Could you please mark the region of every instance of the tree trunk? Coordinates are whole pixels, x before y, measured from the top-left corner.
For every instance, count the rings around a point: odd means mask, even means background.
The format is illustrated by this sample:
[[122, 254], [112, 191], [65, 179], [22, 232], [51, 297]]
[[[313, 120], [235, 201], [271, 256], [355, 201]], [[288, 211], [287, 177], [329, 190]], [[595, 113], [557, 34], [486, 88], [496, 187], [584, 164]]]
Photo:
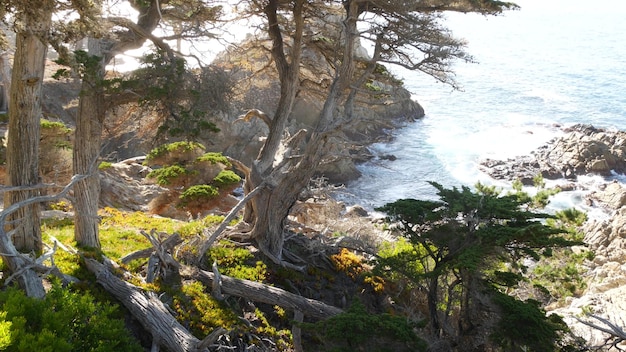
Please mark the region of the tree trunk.
[[432, 334], [435, 337], [441, 337], [441, 325], [439, 317], [438, 308], [439, 298], [438, 300], [439, 282], [439, 278], [437, 275], [433, 275], [430, 279], [428, 287], [427, 299], [429, 311], [429, 315]]
[[[75, 186], [75, 198], [74, 202], [75, 214], [75, 239], [78, 245], [96, 248], [100, 248], [99, 233], [99, 219], [97, 214], [100, 194], [100, 183], [98, 171], [98, 159], [100, 154], [102, 133], [105, 114], [104, 94], [100, 83], [104, 78], [105, 64], [102, 59], [99, 64], [91, 71], [86, 72], [83, 79], [75, 132], [75, 144], [73, 150], [73, 161], [74, 173], [88, 175], [90, 176]], [[90, 55], [102, 57], [101, 40], [89, 38], [88, 43]]]
[[[222, 293], [242, 297], [255, 302], [260, 302], [300, 312], [306, 316], [318, 319], [325, 319], [343, 312], [340, 308], [326, 304], [323, 302], [300, 296], [284, 290], [257, 282], [248, 280], [234, 278], [226, 276], [221, 276], [221, 287]], [[214, 273], [193, 268], [188, 267], [183, 270], [184, 275], [198, 280], [203, 282], [208, 286], [212, 286], [215, 277]]]
[[[277, 0], [272, 0], [265, 10], [268, 20], [268, 30], [274, 44], [272, 51], [281, 82], [281, 96], [276, 114], [270, 126], [270, 133], [258, 159], [252, 166], [246, 189], [251, 190], [265, 181], [269, 186], [264, 189], [253, 199], [244, 216], [244, 221], [255, 222], [250, 236], [255, 238], [263, 251], [276, 261], [281, 261], [284, 238], [284, 223], [299, 194], [307, 185], [322, 160], [327, 134], [333, 127], [333, 122], [340, 100], [349, 84], [354, 70], [354, 39], [357, 34], [356, 25], [357, 6], [355, 1], [349, 1], [347, 14], [344, 23], [346, 31], [345, 51], [341, 65], [330, 89], [315, 130], [311, 133], [301, 154], [297, 159], [291, 160], [285, 155], [277, 155], [287, 120], [291, 113], [295, 95], [299, 86], [299, 65], [302, 48], [302, 30], [303, 24], [302, 9], [303, 1], [297, 1], [293, 11], [296, 28], [291, 52], [292, 60], [289, 65], [285, 59], [281, 35], [276, 17]], [[292, 150], [300, 146], [292, 144]]]
[[[27, 15], [20, 19], [24, 22], [24, 29], [16, 34], [16, 46], [9, 103], [9, 121], [6, 164], [7, 174], [6, 185], [11, 186], [34, 186], [40, 182], [38, 168], [41, 108], [41, 95], [47, 51], [47, 44], [40, 38], [45, 38], [51, 25], [52, 1], [45, 0], [32, 3], [32, 7], [39, 10]], [[18, 250], [24, 252], [34, 251], [39, 254], [42, 249], [40, 222], [40, 209], [38, 204], [32, 204], [11, 214], [7, 220], [5, 231], [15, 231], [13, 235], [13, 243]], [[6, 193], [4, 199], [5, 209], [10, 205], [38, 195], [38, 190], [19, 190]]]
[[0, 86], [1, 90], [0, 101], [0, 111], [4, 112], [8, 111], [9, 98], [9, 94], [11, 90], [11, 68], [9, 56], [7, 51], [3, 51], [0, 55]]

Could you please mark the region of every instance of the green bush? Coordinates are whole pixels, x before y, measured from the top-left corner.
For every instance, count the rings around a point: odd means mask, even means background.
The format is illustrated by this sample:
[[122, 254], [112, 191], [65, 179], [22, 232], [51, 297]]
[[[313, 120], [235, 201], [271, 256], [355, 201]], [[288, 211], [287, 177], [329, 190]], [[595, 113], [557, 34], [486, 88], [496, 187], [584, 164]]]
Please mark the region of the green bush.
[[55, 352], [88, 351], [101, 352], [112, 351], [142, 351], [141, 346], [129, 334], [125, 327], [122, 319], [114, 306], [94, 301], [93, 297], [85, 292], [77, 293], [62, 287], [58, 283], [54, 283], [53, 287], [43, 300], [26, 297], [21, 290], [11, 289], [0, 292], [0, 350], [21, 351]]
[[184, 206], [194, 201], [210, 200], [218, 196], [219, 192], [217, 188], [213, 186], [209, 185], [195, 185], [188, 188], [179, 196], [180, 200], [180, 205]]
[[231, 164], [227, 157], [226, 157], [220, 153], [214, 152], [209, 152], [197, 158], [198, 163], [199, 162], [210, 162], [211, 164], [215, 164], [220, 163], [225, 165], [229, 167]]
[[171, 184], [173, 180], [181, 176], [186, 175], [192, 173], [187, 169], [178, 165], [174, 165], [170, 166], [157, 169], [153, 170], [146, 176], [149, 178], [156, 178], [158, 184], [163, 186]]
[[230, 170], [222, 170], [214, 179], [213, 181], [217, 187], [220, 187], [240, 183], [241, 179], [237, 174]]
[[364, 305], [356, 299], [346, 312], [314, 324], [303, 324], [304, 330], [316, 333], [321, 341], [325, 344], [326, 350], [335, 351], [426, 351], [426, 343], [414, 333], [412, 325], [405, 318], [388, 314], [371, 314], [367, 312]]
[[189, 152], [193, 151], [197, 149], [204, 150], [205, 148], [202, 144], [195, 142], [190, 142], [182, 141], [180, 142], [176, 142], [163, 145], [151, 150], [146, 157], [145, 163], [148, 164], [156, 159], [164, 156], [171, 153], [180, 153]]
[[220, 242], [219, 245], [211, 247], [207, 255], [209, 263], [216, 262], [222, 274], [237, 278], [255, 281], [262, 281], [266, 279], [267, 275], [267, 267], [263, 262], [254, 260], [254, 255], [248, 249], [236, 246], [227, 242]]

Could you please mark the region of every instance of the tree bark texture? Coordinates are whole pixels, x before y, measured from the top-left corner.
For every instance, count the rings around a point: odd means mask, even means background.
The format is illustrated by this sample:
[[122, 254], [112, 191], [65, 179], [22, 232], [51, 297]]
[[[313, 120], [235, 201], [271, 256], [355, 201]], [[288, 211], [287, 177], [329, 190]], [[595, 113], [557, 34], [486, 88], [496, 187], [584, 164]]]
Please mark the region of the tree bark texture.
[[[44, 40], [50, 28], [53, 2], [49, 0], [40, 0], [29, 4], [34, 10], [23, 15], [24, 18], [19, 18], [24, 24], [16, 34], [16, 41], [9, 106], [9, 119], [6, 166], [7, 172], [6, 185], [11, 186], [34, 186], [40, 182], [38, 168], [40, 129], [42, 87], [47, 51], [47, 44]], [[42, 248], [39, 204], [33, 204], [13, 212], [7, 219], [5, 231], [13, 231], [13, 243], [19, 251], [40, 253]], [[37, 195], [37, 190], [18, 190], [5, 193], [4, 208]]]
[[[131, 49], [140, 48], [160, 21], [159, 1], [152, 0], [144, 3], [140, 10], [139, 20], [136, 24], [128, 20], [128, 30], [119, 41], [112, 43], [100, 39], [88, 38], [88, 45], [89, 55], [100, 57], [99, 65], [87, 69], [83, 79], [75, 133], [75, 143], [73, 151], [73, 161], [74, 173], [91, 175], [75, 187], [75, 239], [79, 245], [100, 248], [99, 233], [99, 219], [97, 213], [99, 204], [100, 186], [98, 171], [98, 160], [101, 148], [101, 139], [108, 103], [116, 103], [107, 99], [101, 83], [104, 78], [106, 65], [112, 60], [115, 55]], [[103, 50], [103, 46], [107, 46], [109, 50]]]
[[[100, 248], [99, 233], [99, 219], [97, 213], [99, 204], [100, 184], [98, 169], [98, 159], [100, 155], [102, 133], [105, 116], [105, 106], [104, 95], [100, 82], [104, 79], [105, 69], [105, 63], [101, 59], [100, 64], [91, 71], [86, 72], [83, 79], [75, 132], [75, 144], [73, 150], [73, 165], [75, 173], [90, 176], [79, 183], [75, 186], [74, 206], [75, 210], [75, 239], [78, 245], [96, 248]], [[101, 40], [89, 38], [88, 43], [90, 55], [102, 57]]]
[[[277, 305], [283, 308], [295, 311], [299, 311], [306, 316], [318, 319], [325, 319], [343, 312], [341, 309], [324, 303], [319, 301], [300, 296], [284, 290], [257, 282], [220, 275], [221, 279], [221, 290], [223, 294], [232, 295], [245, 298], [256, 302], [260, 302], [272, 305]], [[191, 277], [203, 282], [208, 286], [212, 286], [215, 274], [211, 272], [188, 268], [184, 271], [191, 272]]]
[[108, 292], [117, 298], [131, 313], [142, 325], [145, 329], [149, 331], [158, 344], [164, 347], [169, 351], [174, 352], [191, 352], [202, 351], [201, 347], [201, 341], [195, 337], [172, 316], [166, 306], [154, 295], [146, 295], [137, 287], [118, 278], [109, 271], [104, 265], [93, 259], [85, 259], [86, 266], [90, 271], [96, 275], [97, 281]]
[[267, 182], [268, 186], [260, 192], [251, 202], [251, 206], [246, 208], [245, 221], [254, 220], [251, 237], [256, 239], [264, 253], [268, 254], [276, 260], [281, 262], [284, 239], [284, 222], [300, 193], [307, 185], [323, 158], [323, 152], [329, 131], [332, 131], [339, 104], [352, 79], [354, 70], [354, 39], [358, 33], [356, 29], [357, 5], [355, 1], [349, 1], [347, 6], [348, 10], [344, 23], [345, 37], [345, 50], [341, 64], [330, 89], [315, 130], [310, 133], [307, 141], [299, 157], [289, 161], [287, 155], [277, 155], [287, 119], [291, 114], [293, 104], [299, 85], [299, 65], [302, 48], [302, 32], [303, 22], [301, 1], [296, 2], [293, 11], [296, 27], [292, 49], [291, 64], [286, 60], [282, 43], [283, 39], [277, 22], [276, 13], [277, 0], [272, 0], [265, 10], [268, 20], [268, 30], [274, 44], [272, 53], [281, 81], [281, 96], [277, 110], [270, 127], [270, 133], [258, 159], [252, 166], [246, 189], [253, 189], [262, 182]]

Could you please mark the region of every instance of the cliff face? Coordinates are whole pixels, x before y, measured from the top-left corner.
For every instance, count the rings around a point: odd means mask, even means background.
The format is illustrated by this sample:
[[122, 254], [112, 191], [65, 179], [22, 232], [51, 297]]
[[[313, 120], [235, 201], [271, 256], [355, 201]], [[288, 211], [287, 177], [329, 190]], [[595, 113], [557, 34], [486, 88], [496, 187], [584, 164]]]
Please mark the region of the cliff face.
[[[214, 122], [221, 131], [199, 141], [213, 151], [218, 151], [248, 164], [257, 157], [268, 131], [267, 126], [260, 120], [242, 121], [237, 119], [251, 109], [258, 109], [272, 117], [276, 109], [280, 94], [279, 79], [270, 55], [271, 42], [266, 38], [250, 37], [246, 41], [223, 51], [213, 63], [228, 72], [234, 84], [234, 93], [230, 112], [219, 116]], [[411, 94], [403, 86], [401, 81], [393, 76], [382, 66], [377, 66], [357, 95], [355, 101], [353, 119], [337, 127], [329, 147], [329, 156], [317, 172], [336, 184], [357, 178], [360, 174], [354, 164], [372, 157], [366, 147], [370, 144], [389, 139], [391, 131], [406, 122], [423, 116], [424, 112], [421, 106], [411, 98]], [[334, 77], [337, 61], [342, 53], [337, 50], [342, 39], [338, 35], [341, 18], [335, 9], [319, 9], [326, 12], [323, 17], [324, 21], [307, 19], [302, 57], [300, 86], [291, 119], [285, 133], [292, 134], [301, 129], [311, 130], [316, 125], [328, 91]], [[139, 137], [134, 133], [132, 124], [117, 118], [113, 124], [120, 131], [109, 136], [111, 147], [106, 149], [104, 155], [112, 154], [118, 159], [133, 157], [148, 151], [141, 141], [152, 139], [149, 135]], [[358, 44], [354, 54], [358, 59], [355, 78], [366, 69], [367, 51]], [[146, 134], [145, 127], [150, 127], [152, 123], [141, 123], [142, 130]], [[143, 119], [146, 116], [134, 116], [132, 120]], [[286, 42], [286, 50], [290, 50], [290, 43]], [[336, 115], [342, 115], [345, 111], [337, 111]]]
[[555, 309], [554, 312], [564, 316], [565, 320], [573, 331], [594, 346], [603, 345], [608, 335], [581, 322], [576, 317], [592, 322], [606, 328], [607, 326], [583, 315], [583, 312], [590, 312], [611, 322], [624, 329], [626, 321], [626, 188], [618, 183], [610, 183], [602, 190], [591, 193], [589, 197], [596, 205], [606, 208], [610, 215], [608, 218], [589, 221], [585, 224], [582, 230], [585, 234], [584, 242], [595, 255], [593, 259], [586, 262], [587, 271], [586, 275], [588, 287], [582, 296], [568, 299], [565, 306]]

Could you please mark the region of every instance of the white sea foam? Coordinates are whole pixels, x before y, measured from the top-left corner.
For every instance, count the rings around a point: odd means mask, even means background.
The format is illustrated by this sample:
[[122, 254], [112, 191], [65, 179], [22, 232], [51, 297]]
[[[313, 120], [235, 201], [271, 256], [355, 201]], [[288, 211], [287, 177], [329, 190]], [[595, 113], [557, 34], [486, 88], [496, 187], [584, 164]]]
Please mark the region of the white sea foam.
[[[599, 127], [626, 129], [626, 101], [622, 96], [626, 88], [626, 46], [620, 45], [626, 25], [618, 11], [589, 11], [588, 4], [575, 0], [554, 0], [566, 5], [567, 11], [559, 7], [547, 7], [535, 0], [520, 0], [522, 10], [510, 12], [498, 18], [456, 14], [449, 16], [449, 25], [455, 35], [466, 38], [469, 43], [468, 49], [480, 64], [456, 64], [457, 80], [463, 87], [463, 91], [456, 91], [422, 74], [392, 68], [392, 72], [401, 77], [416, 99], [425, 107], [427, 117], [401, 130], [393, 144], [375, 146], [377, 152], [396, 155], [397, 161], [378, 161], [360, 166], [364, 177], [346, 188], [354, 202], [377, 206], [402, 197], [433, 198], [434, 190], [425, 181], [436, 181], [448, 186], [472, 185], [477, 182], [500, 184], [478, 171], [478, 162], [484, 158], [505, 159], [527, 154], [556, 136], [563, 134], [559, 127], [584, 122]], [[584, 209], [584, 191], [564, 192], [552, 200], [551, 210], [573, 206]], [[579, 181], [588, 190], [606, 179], [582, 176]], [[626, 176], [614, 175], [612, 179], [626, 183]]]

